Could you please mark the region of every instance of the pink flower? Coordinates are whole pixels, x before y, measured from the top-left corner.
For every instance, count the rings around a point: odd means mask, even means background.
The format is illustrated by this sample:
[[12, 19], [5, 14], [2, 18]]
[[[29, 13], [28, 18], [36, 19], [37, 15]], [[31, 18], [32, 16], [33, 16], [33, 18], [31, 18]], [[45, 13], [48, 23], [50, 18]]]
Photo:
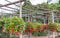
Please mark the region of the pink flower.
[[19, 35], [19, 32], [15, 32], [16, 35]]

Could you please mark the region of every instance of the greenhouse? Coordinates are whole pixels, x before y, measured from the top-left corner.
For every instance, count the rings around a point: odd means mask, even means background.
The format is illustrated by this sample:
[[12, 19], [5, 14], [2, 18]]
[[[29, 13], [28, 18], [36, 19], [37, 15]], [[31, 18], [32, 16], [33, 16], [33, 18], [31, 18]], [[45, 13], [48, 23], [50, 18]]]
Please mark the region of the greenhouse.
[[0, 38], [60, 38], [60, 0], [1, 0], [0, 3]]

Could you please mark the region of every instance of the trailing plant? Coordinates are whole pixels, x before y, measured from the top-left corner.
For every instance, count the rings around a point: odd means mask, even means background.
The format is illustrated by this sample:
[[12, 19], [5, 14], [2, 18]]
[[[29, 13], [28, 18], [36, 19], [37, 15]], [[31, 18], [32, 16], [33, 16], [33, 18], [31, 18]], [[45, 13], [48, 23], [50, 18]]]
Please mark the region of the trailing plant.
[[49, 30], [53, 32], [57, 30], [57, 24], [55, 23], [49, 23], [48, 27], [48, 31]]
[[57, 25], [57, 32], [60, 32], [60, 23], [57, 23], [58, 27]]
[[33, 30], [32, 25], [34, 23], [30, 22], [26, 22], [26, 26], [24, 32], [27, 33], [32, 33]]
[[5, 30], [6, 32], [11, 33], [19, 34], [23, 33], [24, 27], [25, 29], [25, 24], [22, 18], [16, 17], [13, 17], [9, 18], [4, 18], [5, 24], [4, 23]]
[[1, 18], [0, 20], [0, 32], [2, 32], [4, 28], [3, 29], [4, 23], [4, 22]]

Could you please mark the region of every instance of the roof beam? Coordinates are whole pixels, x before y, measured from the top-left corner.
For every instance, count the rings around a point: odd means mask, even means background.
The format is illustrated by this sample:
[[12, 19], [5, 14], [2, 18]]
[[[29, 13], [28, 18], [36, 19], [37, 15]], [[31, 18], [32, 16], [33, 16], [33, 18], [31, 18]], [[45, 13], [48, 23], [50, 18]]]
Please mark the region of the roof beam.
[[18, 9], [10, 7], [6, 7], [12, 9], [19, 11], [18, 10]]
[[[15, 9], [13, 10], [18, 10], [18, 9], [10, 7], [6, 7], [6, 8]], [[0, 5], [2, 5], [1, 3]]]
[[4, 7], [14, 4], [19, 3], [21, 1], [17, 1], [15, 2], [3, 5], [0, 6], [0, 7]]
[[4, 8], [0, 8], [1, 9], [9, 11], [15, 12], [17, 12], [13, 10], [9, 10]]
[[[13, 3], [7, 0], [4, 0], [10, 3]], [[15, 4], [14, 3], [15, 6], [19, 7], [21, 6], [19, 6]]]

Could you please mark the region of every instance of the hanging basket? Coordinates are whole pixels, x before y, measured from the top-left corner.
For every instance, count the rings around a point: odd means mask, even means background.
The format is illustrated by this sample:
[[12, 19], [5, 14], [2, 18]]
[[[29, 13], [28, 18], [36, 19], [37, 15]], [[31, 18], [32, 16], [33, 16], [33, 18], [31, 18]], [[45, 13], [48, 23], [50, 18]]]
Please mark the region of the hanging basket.
[[55, 32], [57, 29], [57, 24], [55, 23], [49, 23], [48, 28], [48, 30], [52, 31], [50, 32]]

